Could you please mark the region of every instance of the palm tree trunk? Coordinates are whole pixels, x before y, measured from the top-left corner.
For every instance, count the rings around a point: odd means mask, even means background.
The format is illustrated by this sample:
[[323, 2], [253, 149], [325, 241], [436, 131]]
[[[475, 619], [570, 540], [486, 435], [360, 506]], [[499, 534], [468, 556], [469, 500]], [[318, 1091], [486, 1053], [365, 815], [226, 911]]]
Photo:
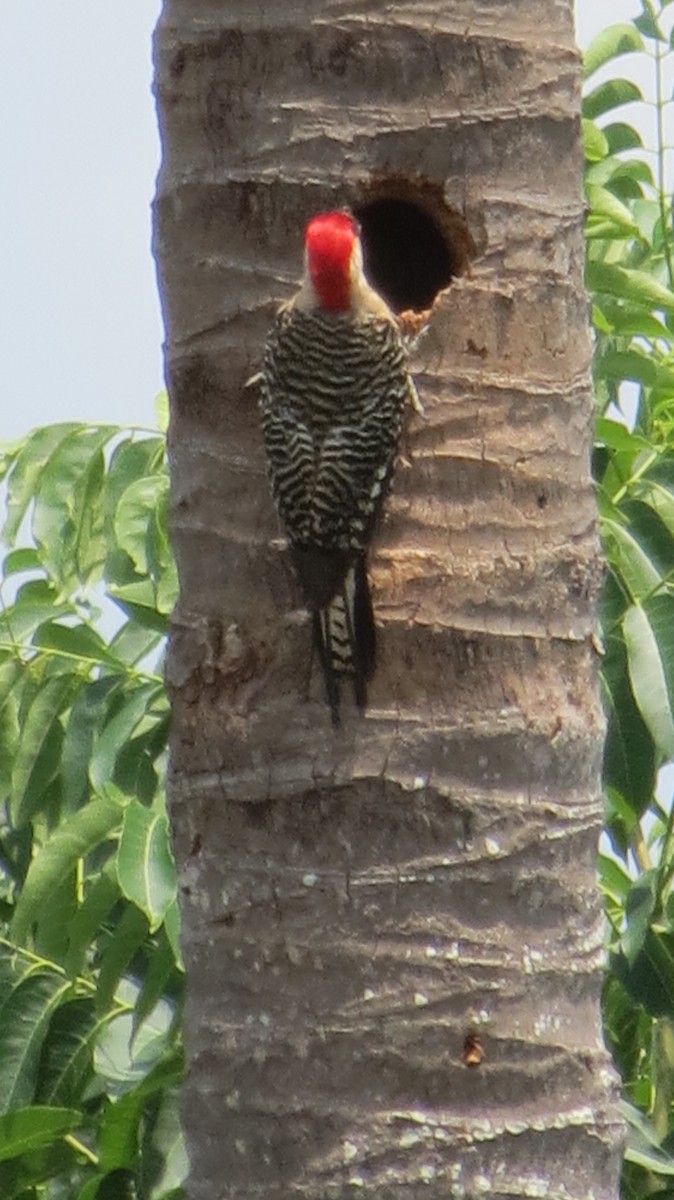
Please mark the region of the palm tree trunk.
[[[586, 298], [583, 291], [579, 71], [570, 0], [436, 4], [347, 0], [303, 4], [165, 0], [156, 40], [158, 101], [164, 148], [156, 205], [155, 244], [167, 326], [167, 372], [172, 405], [173, 532], [181, 582], [167, 671], [173, 701], [172, 808], [181, 881], [189, 996], [184, 1121], [192, 1156], [192, 1200], [311, 1198], [477, 1195], [615, 1196], [619, 1138], [599, 1020], [602, 928], [593, 868], [600, 818], [599, 768], [602, 733], [592, 636], [599, 566], [589, 468], [591, 406]], [[310, 633], [270, 500], [254, 392], [243, 384], [255, 372], [273, 311], [300, 276], [302, 225], [314, 212], [347, 204], [361, 214], [373, 274], [398, 308], [423, 306], [443, 282], [416, 365], [425, 416], [412, 418], [372, 569], [380, 657], [368, 712], [334, 734], [309, 653]], [[424, 236], [430, 227], [446, 248], [445, 268]]]

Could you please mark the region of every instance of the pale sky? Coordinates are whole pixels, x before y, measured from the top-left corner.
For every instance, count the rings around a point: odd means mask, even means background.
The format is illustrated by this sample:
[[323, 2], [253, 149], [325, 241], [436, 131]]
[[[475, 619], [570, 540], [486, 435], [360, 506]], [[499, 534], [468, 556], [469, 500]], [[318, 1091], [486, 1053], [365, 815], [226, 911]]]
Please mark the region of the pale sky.
[[[150, 207], [159, 153], [151, 85], [151, 37], [161, 0], [5, 0], [2, 17], [3, 67], [0, 77], [0, 159], [3, 169], [3, 218], [0, 224], [0, 314], [3, 348], [0, 358], [0, 439], [13, 439], [38, 424], [69, 419], [153, 424], [153, 397], [163, 387], [161, 349], [162, 332], [150, 244]], [[639, 0], [577, 0], [578, 38], [582, 47], [602, 28], [641, 11]]]

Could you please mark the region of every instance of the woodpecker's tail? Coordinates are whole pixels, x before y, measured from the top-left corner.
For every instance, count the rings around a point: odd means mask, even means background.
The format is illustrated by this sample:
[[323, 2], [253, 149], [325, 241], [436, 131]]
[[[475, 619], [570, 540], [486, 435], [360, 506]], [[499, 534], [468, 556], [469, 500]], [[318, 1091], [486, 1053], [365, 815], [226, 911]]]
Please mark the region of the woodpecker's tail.
[[344, 675], [352, 676], [356, 703], [361, 712], [367, 705], [367, 684], [374, 671], [376, 656], [376, 638], [373, 612], [364, 558], [359, 558], [349, 567], [342, 583], [328, 605], [315, 611], [313, 618], [314, 640], [323, 671], [327, 698], [334, 727], [340, 724], [339, 706], [340, 702], [339, 678]]

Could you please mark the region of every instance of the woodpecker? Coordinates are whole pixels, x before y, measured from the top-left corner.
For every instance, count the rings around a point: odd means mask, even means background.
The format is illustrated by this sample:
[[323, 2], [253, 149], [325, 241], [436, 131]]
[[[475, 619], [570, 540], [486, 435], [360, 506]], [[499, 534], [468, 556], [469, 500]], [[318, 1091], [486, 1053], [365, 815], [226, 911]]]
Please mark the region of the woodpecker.
[[261, 423], [269, 461], [272, 493], [290, 543], [292, 557], [312, 620], [314, 644], [321, 664], [333, 725], [340, 725], [340, 676], [352, 677], [356, 705], [363, 712], [376, 658], [375, 624], [366, 570], [366, 555], [391, 478], [406, 401], [419, 405], [407, 365], [407, 356], [393, 313], [365, 279], [358, 225], [347, 212], [335, 211], [314, 216], [305, 230], [305, 272], [299, 291], [278, 313], [269, 336], [259, 379]]

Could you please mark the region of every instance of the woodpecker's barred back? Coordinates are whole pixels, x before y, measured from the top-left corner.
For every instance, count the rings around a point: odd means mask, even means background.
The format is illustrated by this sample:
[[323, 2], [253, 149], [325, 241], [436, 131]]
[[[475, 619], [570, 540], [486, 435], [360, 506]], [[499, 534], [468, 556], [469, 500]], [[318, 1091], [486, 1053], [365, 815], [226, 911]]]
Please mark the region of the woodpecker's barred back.
[[291, 544], [294, 561], [313, 622], [314, 640], [322, 666], [333, 723], [339, 725], [339, 676], [352, 675], [356, 701], [361, 710], [366, 704], [366, 685], [375, 667], [375, 628], [364, 559], [390, 482], [406, 401], [417, 399], [406, 365], [407, 357], [394, 318], [383, 300], [371, 289], [364, 276], [357, 226], [346, 213], [327, 213], [312, 219], [306, 230], [306, 276], [298, 295], [279, 312], [267, 342], [261, 376], [261, 414], [274, 499]]

